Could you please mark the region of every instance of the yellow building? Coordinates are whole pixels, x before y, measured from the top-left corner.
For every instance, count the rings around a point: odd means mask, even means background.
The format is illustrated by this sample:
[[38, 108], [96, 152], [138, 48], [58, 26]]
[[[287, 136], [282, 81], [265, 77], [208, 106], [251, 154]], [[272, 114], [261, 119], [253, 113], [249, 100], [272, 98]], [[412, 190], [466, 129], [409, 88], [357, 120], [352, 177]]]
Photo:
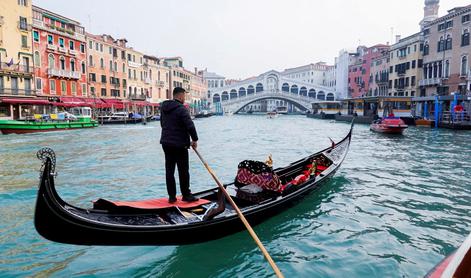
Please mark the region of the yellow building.
[[390, 57], [389, 67], [389, 96], [401, 96], [411, 97], [418, 96], [420, 92], [419, 89], [419, 82], [422, 78], [422, 68], [423, 60], [422, 56], [423, 44], [423, 37], [421, 33], [417, 33], [403, 39], [399, 39], [397, 43], [391, 46], [389, 53]]
[[144, 71], [145, 73], [144, 64], [144, 54], [131, 48], [127, 48], [126, 54], [127, 52], [128, 84], [128, 98], [134, 100], [147, 100], [147, 90], [148, 84], [145, 84]]
[[[33, 75], [33, 66], [31, 38], [32, 8], [30, 0], [1, 0], [0, 3], [0, 101], [5, 98], [35, 96], [34, 92]], [[8, 103], [0, 103], [0, 117], [10, 117], [12, 113], [16, 113], [12, 109]]]
[[161, 64], [161, 60], [157, 57], [148, 55], [144, 55], [144, 81], [147, 87], [149, 99], [150, 103], [159, 103], [167, 99], [167, 96], [169, 88], [169, 69]]

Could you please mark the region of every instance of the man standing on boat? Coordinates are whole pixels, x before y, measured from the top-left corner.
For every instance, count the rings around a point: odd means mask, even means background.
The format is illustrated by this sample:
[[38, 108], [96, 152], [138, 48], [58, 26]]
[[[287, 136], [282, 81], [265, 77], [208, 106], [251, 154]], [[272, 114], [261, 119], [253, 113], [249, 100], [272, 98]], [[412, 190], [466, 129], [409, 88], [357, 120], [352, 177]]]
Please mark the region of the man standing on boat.
[[186, 90], [180, 87], [175, 87], [173, 91], [173, 100], [164, 101], [161, 106], [161, 117], [160, 121], [162, 129], [160, 142], [165, 154], [166, 182], [169, 199], [169, 203], [173, 203], [177, 201], [176, 196], [176, 184], [174, 174], [176, 165], [178, 168], [180, 188], [183, 196], [182, 200], [188, 202], [199, 200], [193, 196], [190, 190], [189, 162], [188, 149], [190, 146], [196, 148], [198, 137], [195, 127], [188, 110], [184, 105]]

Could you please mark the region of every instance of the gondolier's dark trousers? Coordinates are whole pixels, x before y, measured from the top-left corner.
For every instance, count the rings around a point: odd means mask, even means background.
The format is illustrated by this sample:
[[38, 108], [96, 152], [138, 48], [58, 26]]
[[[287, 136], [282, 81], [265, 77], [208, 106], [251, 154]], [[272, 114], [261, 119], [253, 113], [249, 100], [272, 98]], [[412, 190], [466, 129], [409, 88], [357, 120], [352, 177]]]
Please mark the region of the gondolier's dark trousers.
[[178, 169], [180, 189], [183, 196], [189, 195], [191, 193], [190, 188], [189, 161], [188, 149], [183, 147], [177, 147], [162, 145], [165, 155], [166, 181], [167, 189], [169, 197], [176, 197], [176, 184], [174, 175], [175, 171], [175, 167], [177, 164]]

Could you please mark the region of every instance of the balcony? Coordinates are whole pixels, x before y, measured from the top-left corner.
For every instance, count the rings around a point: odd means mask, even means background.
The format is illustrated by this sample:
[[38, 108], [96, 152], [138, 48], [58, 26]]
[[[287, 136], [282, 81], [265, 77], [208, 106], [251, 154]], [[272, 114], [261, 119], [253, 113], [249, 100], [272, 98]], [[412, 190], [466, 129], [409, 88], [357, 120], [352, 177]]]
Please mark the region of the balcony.
[[141, 66], [142, 66], [142, 64], [130, 61], [128, 61], [128, 66], [132, 68], [137, 68]]
[[428, 86], [441, 85], [442, 83], [442, 78], [427, 78], [429, 79], [425, 79], [419, 80], [419, 86]]
[[75, 50], [68, 49], [70, 50], [68, 51], [70, 55], [74, 55], [74, 57], [77, 53], [77, 51]]
[[80, 79], [81, 75], [81, 73], [76, 71], [74, 72], [65, 70], [53, 69], [48, 69], [48, 75], [53, 76], [66, 78], [73, 79]]
[[129, 97], [134, 100], [146, 100], [146, 95], [144, 94], [129, 94]]
[[59, 46], [58, 49], [58, 51], [63, 53], [67, 53], [67, 49], [64, 47]]
[[22, 89], [18, 89], [4, 88], [0, 88], [0, 96], [32, 96], [34, 92], [33, 90], [29, 89], [30, 90]]
[[52, 44], [48, 44], [47, 47], [48, 50], [56, 51], [57, 50], [57, 46], [56, 46]]
[[46, 30], [50, 32], [62, 35], [66, 35], [70, 37], [74, 38], [78, 40], [85, 41], [85, 35], [83, 34], [78, 33], [73, 30], [63, 28], [51, 25], [45, 24], [42, 20], [34, 19], [33, 17], [33, 22], [32, 26], [42, 29]]
[[152, 82], [153, 81], [149, 78], [145, 78], [144, 82], [146, 83], [144, 84], [151, 84]]
[[165, 82], [163, 81], [156, 81], [156, 85], [159, 87], [164, 87], [165, 86]]
[[28, 24], [25, 22], [18, 21], [17, 24], [18, 29], [22, 30], [23, 31], [31, 31], [32, 29], [32, 28], [31, 24]]
[[13, 64], [9, 66], [7, 63], [3, 62], [4, 63], [0, 63], [0, 72], [15, 73], [28, 75], [32, 75], [33, 73], [33, 67], [31, 66], [25, 65]]

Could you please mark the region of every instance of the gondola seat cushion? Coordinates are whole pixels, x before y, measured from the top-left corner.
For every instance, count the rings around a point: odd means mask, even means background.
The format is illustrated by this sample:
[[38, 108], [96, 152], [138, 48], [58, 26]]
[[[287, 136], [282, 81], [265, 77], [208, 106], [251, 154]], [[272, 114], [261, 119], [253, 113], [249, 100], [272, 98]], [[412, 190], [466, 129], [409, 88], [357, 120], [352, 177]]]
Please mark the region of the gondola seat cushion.
[[200, 199], [195, 202], [186, 202], [182, 201], [182, 196], [177, 196], [177, 201], [174, 203], [169, 203], [167, 198], [152, 199], [137, 201], [111, 201], [104, 199], [99, 199], [93, 202], [93, 208], [96, 209], [111, 210], [121, 208], [146, 209], [160, 209], [173, 207], [186, 208], [192, 208], [200, 206], [211, 202], [205, 199]]
[[264, 163], [259, 161], [245, 160], [238, 164], [238, 170], [235, 182], [236, 186], [240, 187], [251, 184], [254, 184], [264, 189], [274, 191], [279, 191], [281, 187], [281, 183], [279, 178], [277, 174], [273, 170], [273, 169]]

